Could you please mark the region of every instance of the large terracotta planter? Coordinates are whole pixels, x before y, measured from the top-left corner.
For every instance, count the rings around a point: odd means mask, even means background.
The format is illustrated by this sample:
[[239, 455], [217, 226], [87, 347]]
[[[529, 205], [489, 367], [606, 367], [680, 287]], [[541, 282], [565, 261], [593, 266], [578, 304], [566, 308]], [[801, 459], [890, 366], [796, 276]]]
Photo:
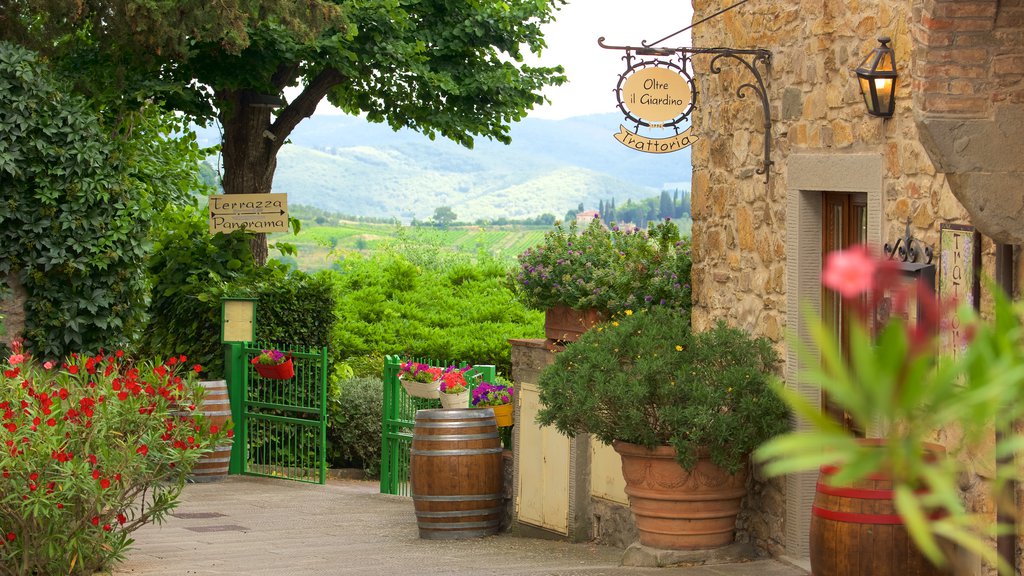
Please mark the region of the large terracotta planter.
[[562, 305], [557, 305], [545, 311], [545, 335], [547, 339], [563, 342], [575, 342], [585, 332], [603, 320], [603, 316], [597, 310], [578, 310]]
[[621, 457], [625, 488], [640, 536], [640, 544], [661, 549], [703, 549], [720, 547], [733, 543], [736, 520], [742, 499], [746, 492], [746, 468], [733, 476], [706, 458], [699, 459], [694, 471], [686, 471], [676, 462], [676, 449], [666, 446], [651, 449], [617, 440], [612, 444]]

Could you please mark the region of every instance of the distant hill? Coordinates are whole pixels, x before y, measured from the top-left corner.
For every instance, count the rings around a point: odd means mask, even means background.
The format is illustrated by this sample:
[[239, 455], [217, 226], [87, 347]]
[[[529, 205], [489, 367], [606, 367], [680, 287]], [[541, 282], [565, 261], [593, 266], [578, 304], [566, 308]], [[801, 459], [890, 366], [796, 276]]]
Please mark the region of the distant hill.
[[[279, 155], [273, 191], [288, 193], [290, 203], [303, 204], [352, 215], [428, 219], [438, 206], [450, 206], [462, 220], [500, 217], [521, 218], [550, 213], [560, 217], [580, 203], [595, 209], [600, 201], [614, 198], [617, 204], [649, 197], [663, 189], [688, 188], [691, 170], [689, 150], [667, 155], [644, 154], [628, 149], [613, 139], [622, 117], [614, 113], [557, 120], [526, 119], [512, 127], [512, 144], [508, 146], [480, 138], [472, 151], [444, 139], [433, 141], [411, 130], [393, 131], [385, 125], [369, 123], [357, 117], [334, 115], [313, 116], [300, 124]], [[214, 128], [199, 131], [202, 143], [216, 143], [219, 136]]]

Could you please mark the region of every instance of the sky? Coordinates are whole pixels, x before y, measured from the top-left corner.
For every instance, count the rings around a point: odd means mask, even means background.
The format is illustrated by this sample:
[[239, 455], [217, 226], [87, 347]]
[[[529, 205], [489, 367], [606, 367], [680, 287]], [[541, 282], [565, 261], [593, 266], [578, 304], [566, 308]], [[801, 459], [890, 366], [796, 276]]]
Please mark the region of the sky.
[[[639, 46], [641, 42], [658, 40], [690, 25], [692, 18], [691, 0], [633, 0], [627, 4], [621, 0], [570, 0], [556, 14], [556, 20], [545, 26], [544, 33], [548, 46], [539, 59], [532, 57], [527, 59], [528, 64], [550, 66], [563, 65], [569, 81], [561, 86], [548, 88], [544, 93], [552, 103], [534, 109], [528, 114], [532, 118], [557, 119], [616, 111], [616, 104], [613, 91], [624, 68], [623, 52], [603, 49], [596, 42], [603, 35], [606, 44]], [[670, 46], [685, 46], [689, 44], [689, 32], [664, 43]], [[324, 100], [317, 109], [318, 114], [340, 113]], [[285, 92], [289, 100], [296, 94]]]
[[[622, 51], [602, 49], [597, 43], [597, 38], [604, 36], [605, 44], [639, 46], [641, 42], [658, 40], [690, 25], [692, 18], [691, 0], [634, 0], [628, 3], [618, 0], [571, 0], [556, 13], [556, 21], [548, 24], [544, 31], [548, 47], [542, 54], [539, 63], [545, 65], [563, 65], [569, 80], [566, 84], [546, 90], [545, 94], [552, 103], [535, 109], [529, 115], [534, 118], [560, 119], [573, 116], [616, 111], [614, 91], [619, 76], [625, 69]], [[664, 43], [669, 46], [689, 46], [689, 31]]]

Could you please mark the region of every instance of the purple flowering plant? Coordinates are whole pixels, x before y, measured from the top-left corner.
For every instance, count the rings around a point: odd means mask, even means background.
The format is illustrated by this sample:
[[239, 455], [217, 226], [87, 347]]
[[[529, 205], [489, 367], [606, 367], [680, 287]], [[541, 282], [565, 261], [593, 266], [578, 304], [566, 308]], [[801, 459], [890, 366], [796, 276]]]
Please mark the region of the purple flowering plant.
[[483, 381], [472, 392], [471, 403], [475, 407], [500, 406], [512, 403], [514, 391], [512, 384], [498, 375], [494, 383]]
[[542, 310], [559, 304], [578, 309], [595, 309], [610, 317], [631, 310], [662, 306], [688, 311], [691, 303], [690, 276], [691, 264], [689, 242], [681, 237], [677, 226], [667, 218], [645, 230], [621, 230], [616, 226], [607, 229], [600, 220], [594, 219], [582, 232], [573, 221], [567, 229], [560, 223], [547, 233], [542, 244], [518, 255], [519, 267], [510, 273], [509, 279], [513, 289], [527, 307]]

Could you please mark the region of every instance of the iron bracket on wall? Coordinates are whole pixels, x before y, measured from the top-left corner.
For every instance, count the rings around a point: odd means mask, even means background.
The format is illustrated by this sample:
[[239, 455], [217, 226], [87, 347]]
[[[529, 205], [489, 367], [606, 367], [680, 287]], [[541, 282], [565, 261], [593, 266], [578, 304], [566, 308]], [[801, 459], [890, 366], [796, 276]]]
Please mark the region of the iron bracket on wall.
[[624, 59], [628, 70], [632, 65], [634, 56], [654, 56], [669, 57], [676, 56], [681, 60], [684, 70], [688, 63], [692, 65], [692, 55], [714, 55], [709, 64], [709, 71], [713, 74], [719, 74], [722, 70], [718, 60], [726, 58], [735, 60], [744, 66], [754, 78], [753, 82], [745, 82], [736, 89], [736, 96], [744, 99], [748, 90], [753, 92], [761, 101], [764, 121], [764, 157], [761, 167], [756, 170], [757, 175], [763, 174], [767, 183], [769, 176], [769, 170], [773, 163], [771, 159], [771, 147], [772, 139], [771, 132], [772, 122], [764, 77], [770, 68], [771, 52], [764, 49], [702, 48], [689, 47], [665, 48], [646, 46], [617, 46], [605, 44], [605, 37], [600, 37], [597, 44], [604, 49], [625, 51]]

